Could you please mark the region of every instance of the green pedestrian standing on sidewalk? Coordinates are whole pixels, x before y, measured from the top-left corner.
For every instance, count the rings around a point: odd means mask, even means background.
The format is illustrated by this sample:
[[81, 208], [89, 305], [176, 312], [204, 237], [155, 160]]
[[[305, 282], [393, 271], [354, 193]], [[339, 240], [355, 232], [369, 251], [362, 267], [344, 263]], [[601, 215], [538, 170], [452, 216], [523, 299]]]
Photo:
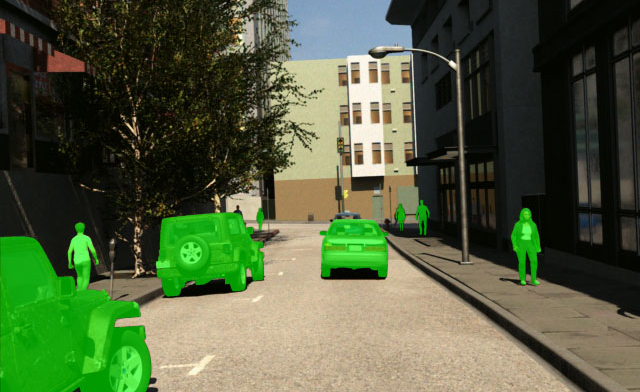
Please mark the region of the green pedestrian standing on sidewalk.
[[[417, 207], [416, 216], [419, 225], [420, 235], [422, 235], [426, 236], [427, 232], [427, 220], [430, 216], [430, 212], [427, 206], [425, 205], [424, 204], [423, 200], [420, 200], [420, 205]], [[424, 226], [424, 231], [423, 228], [423, 224]]]
[[261, 231], [262, 223], [263, 225], [264, 215], [262, 211], [262, 208], [259, 208], [256, 219], [258, 223], [259, 227], [259, 231]]
[[403, 231], [403, 226], [405, 218], [405, 212], [403, 207], [401, 203], [400, 202], [397, 208], [395, 217], [400, 226], [400, 230]]
[[[90, 251], [95, 260], [96, 267], [99, 263], [95, 249], [89, 236], [83, 234], [85, 229], [85, 223], [79, 222], [75, 225], [75, 229], [78, 234], [72, 238], [68, 252], [69, 269], [73, 269], [75, 264], [75, 268], [77, 275], [77, 290], [82, 291], [87, 289], [89, 284], [91, 267], [91, 260], [89, 252]], [[73, 265], [72, 262], [72, 253], [73, 255]]]
[[531, 211], [527, 208], [523, 208], [520, 213], [519, 219], [515, 224], [511, 236], [512, 245], [518, 260], [518, 268], [521, 285], [526, 285], [526, 256], [529, 256], [531, 275], [531, 282], [534, 286], [540, 284], [537, 280], [537, 253], [541, 252], [541, 246], [537, 226], [531, 219]]

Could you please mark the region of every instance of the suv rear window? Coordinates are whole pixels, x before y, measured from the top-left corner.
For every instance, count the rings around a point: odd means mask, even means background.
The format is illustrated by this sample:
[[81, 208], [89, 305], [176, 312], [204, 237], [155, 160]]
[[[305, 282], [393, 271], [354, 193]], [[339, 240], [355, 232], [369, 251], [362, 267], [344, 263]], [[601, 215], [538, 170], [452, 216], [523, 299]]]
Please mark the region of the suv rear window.
[[167, 232], [161, 234], [164, 234], [163, 243], [173, 244], [181, 238], [188, 235], [191, 235], [207, 233], [214, 235], [214, 240], [220, 240], [220, 225], [219, 220], [210, 218], [211, 219], [203, 219], [191, 220], [177, 221], [167, 227]]
[[240, 224], [240, 219], [235, 217], [230, 217], [228, 220], [228, 225], [230, 234], [233, 235], [237, 235], [243, 233], [244, 233], [244, 228], [242, 224]]

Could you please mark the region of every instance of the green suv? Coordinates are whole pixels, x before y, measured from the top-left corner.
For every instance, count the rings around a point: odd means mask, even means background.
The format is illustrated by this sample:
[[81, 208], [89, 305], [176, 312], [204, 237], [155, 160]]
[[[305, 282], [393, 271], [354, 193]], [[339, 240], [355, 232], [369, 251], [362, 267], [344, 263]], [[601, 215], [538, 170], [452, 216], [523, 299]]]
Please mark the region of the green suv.
[[145, 340], [145, 326], [115, 327], [116, 319], [140, 317], [140, 310], [137, 302], [121, 301], [112, 301], [105, 291], [89, 290], [77, 291], [73, 277], [58, 277], [39, 242], [32, 237], [0, 237], [0, 391], [5, 392], [37, 391], [42, 392], [69, 392], [79, 388], [84, 392], [146, 391], [150, 382], [151, 366], [150, 356]]
[[164, 293], [168, 297], [178, 296], [187, 281], [195, 281], [195, 285], [203, 285], [214, 279], [225, 278], [225, 283], [230, 285], [232, 291], [242, 291], [246, 289], [246, 271], [249, 267], [253, 281], [260, 281], [264, 279], [264, 255], [260, 248], [264, 247], [262, 242], [252, 240], [253, 228], [246, 228], [241, 215], [234, 213], [213, 213], [173, 217], [162, 219], [159, 256], [156, 263], [157, 275], [161, 280]]

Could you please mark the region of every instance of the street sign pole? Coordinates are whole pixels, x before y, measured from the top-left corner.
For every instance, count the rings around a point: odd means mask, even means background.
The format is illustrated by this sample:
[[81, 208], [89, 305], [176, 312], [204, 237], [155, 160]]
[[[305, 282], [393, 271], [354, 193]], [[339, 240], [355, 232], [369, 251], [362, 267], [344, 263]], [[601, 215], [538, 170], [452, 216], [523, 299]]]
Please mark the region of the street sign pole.
[[[341, 198], [341, 212], [344, 212], [345, 208], [344, 203], [344, 185], [343, 168], [343, 164], [342, 159], [343, 155], [343, 151], [342, 150], [339, 154], [339, 158], [340, 160], [339, 164], [340, 170], [340, 181], [341, 193], [342, 191], [343, 195]], [[341, 125], [340, 120], [338, 125], [339, 131], [339, 138], [342, 138], [341, 133]]]
[[269, 223], [270, 217], [270, 204], [269, 193], [269, 189], [270, 188], [266, 187], [267, 199], [267, 212], [268, 218], [267, 216], [268, 233], [270, 233], [270, 227]]
[[109, 241], [109, 245], [110, 271], [110, 297], [114, 298], [113, 297], [113, 293], [114, 275], [114, 270], [115, 248], [115, 239], [113, 238]]

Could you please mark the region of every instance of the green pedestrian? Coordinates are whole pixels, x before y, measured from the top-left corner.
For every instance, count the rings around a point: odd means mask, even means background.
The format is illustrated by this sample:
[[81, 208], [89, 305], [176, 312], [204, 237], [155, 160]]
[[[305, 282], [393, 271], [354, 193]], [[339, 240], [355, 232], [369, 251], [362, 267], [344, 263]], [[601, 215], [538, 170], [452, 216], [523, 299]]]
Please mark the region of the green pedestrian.
[[537, 225], [531, 220], [531, 211], [527, 208], [523, 208], [520, 213], [519, 220], [515, 224], [511, 236], [512, 245], [518, 260], [518, 268], [521, 285], [526, 285], [526, 256], [529, 256], [531, 275], [531, 282], [534, 286], [540, 284], [537, 280], [537, 253], [541, 252], [541, 247]]
[[[85, 223], [79, 222], [75, 225], [75, 229], [78, 234], [72, 238], [68, 252], [69, 269], [73, 269], [75, 264], [75, 268], [77, 275], [77, 290], [82, 291], [87, 289], [89, 283], [91, 267], [91, 260], [89, 252], [90, 251], [95, 260], [96, 267], [99, 263], [96, 252], [96, 251], [89, 236], [83, 234], [85, 229]], [[72, 253], [73, 255], [73, 265], [72, 262]]]
[[256, 219], [258, 223], [259, 227], [259, 231], [261, 231], [262, 224], [264, 219], [264, 215], [262, 211], [262, 208], [259, 208]]
[[403, 231], [403, 224], [406, 216], [405, 213], [404, 209], [401, 203], [400, 202], [396, 211], [396, 215], [395, 217], [400, 226], [400, 230]]
[[[420, 200], [420, 204], [417, 208], [416, 214], [416, 218], [418, 219], [420, 234], [426, 236], [427, 232], [427, 220], [430, 216], [430, 212], [427, 206], [425, 205], [424, 204], [423, 200]], [[424, 228], [423, 230], [423, 226], [424, 224]]]

